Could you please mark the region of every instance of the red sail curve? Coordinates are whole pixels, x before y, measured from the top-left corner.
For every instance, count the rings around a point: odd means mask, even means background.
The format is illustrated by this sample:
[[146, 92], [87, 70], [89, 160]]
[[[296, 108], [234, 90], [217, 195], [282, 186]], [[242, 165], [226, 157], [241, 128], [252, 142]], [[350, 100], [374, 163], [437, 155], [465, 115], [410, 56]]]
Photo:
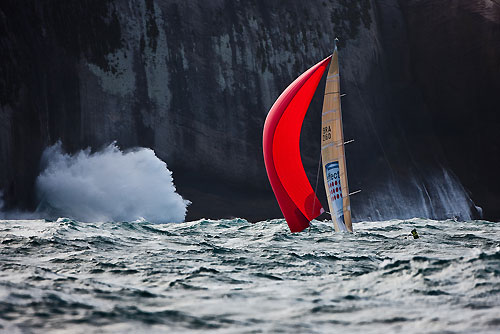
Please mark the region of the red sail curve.
[[324, 211], [309, 182], [303, 167], [300, 152], [300, 133], [303, 121], [309, 105], [321, 78], [331, 59], [331, 55], [312, 67], [304, 73], [285, 89], [271, 108], [265, 122], [263, 134], [263, 147], [264, 159], [268, 177], [281, 210], [292, 232], [300, 232], [309, 226], [309, 222]]

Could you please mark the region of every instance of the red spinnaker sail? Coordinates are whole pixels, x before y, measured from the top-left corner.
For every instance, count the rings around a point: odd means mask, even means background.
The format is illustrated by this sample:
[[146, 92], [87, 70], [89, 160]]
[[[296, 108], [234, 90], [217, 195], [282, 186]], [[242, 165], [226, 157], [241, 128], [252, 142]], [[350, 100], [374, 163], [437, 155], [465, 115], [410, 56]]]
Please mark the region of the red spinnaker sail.
[[309, 105], [321, 78], [331, 59], [331, 55], [317, 64], [304, 73], [285, 89], [271, 108], [265, 122], [263, 136], [263, 152], [267, 173], [272, 187], [281, 210], [292, 232], [300, 232], [309, 226], [309, 222], [324, 211], [309, 182], [303, 167], [300, 152], [300, 134], [303, 121]]

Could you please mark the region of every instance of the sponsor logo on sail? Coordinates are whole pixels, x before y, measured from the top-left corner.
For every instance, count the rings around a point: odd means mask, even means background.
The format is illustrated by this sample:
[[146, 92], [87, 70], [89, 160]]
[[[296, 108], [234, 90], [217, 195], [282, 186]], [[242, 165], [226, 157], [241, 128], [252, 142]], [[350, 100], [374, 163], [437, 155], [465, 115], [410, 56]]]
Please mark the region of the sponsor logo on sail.
[[336, 218], [337, 224], [340, 230], [347, 231], [344, 220], [343, 203], [342, 188], [340, 178], [340, 172], [339, 165], [338, 161], [334, 161], [329, 163], [325, 165], [326, 177], [328, 183], [329, 193], [331, 204], [332, 215]]

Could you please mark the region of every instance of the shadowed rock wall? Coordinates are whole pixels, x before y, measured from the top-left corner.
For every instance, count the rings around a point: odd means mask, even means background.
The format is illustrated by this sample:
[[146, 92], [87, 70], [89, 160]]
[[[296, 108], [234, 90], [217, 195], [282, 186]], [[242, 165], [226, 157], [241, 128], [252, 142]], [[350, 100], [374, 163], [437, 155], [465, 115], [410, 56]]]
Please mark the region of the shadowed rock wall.
[[[346, 140], [353, 138], [357, 141], [347, 147], [347, 155], [351, 190], [362, 188], [362, 193], [353, 197], [354, 219], [376, 219], [417, 216], [469, 218], [475, 213], [467, 189], [478, 205], [484, 205], [486, 214], [497, 191], [483, 192], [464, 180], [464, 171], [474, 164], [472, 155], [465, 169], [448, 150], [454, 144], [445, 121], [453, 114], [440, 107], [462, 95], [434, 96], [428, 86], [437, 82], [441, 72], [422, 73], [421, 52], [434, 53], [432, 47], [459, 38], [452, 35], [436, 36], [436, 43], [423, 47], [421, 33], [440, 23], [436, 17], [426, 21], [433, 8], [420, 1], [319, 1], [311, 3], [300, 1], [131, 1], [30, 2], [3, 2], [0, 6], [0, 39], [3, 51], [0, 67], [1, 106], [0, 113], [0, 187], [3, 191], [6, 208], [34, 209], [37, 203], [33, 185], [38, 172], [40, 155], [44, 148], [60, 139], [67, 150], [72, 151], [89, 146], [96, 150], [115, 139], [121, 147], [150, 146], [173, 172], [179, 192], [193, 202], [187, 218], [241, 216], [253, 219], [281, 216], [268, 183], [261, 153], [261, 131], [267, 112], [279, 93], [299, 75], [331, 52], [334, 36], [341, 38], [341, 64], [342, 86], [347, 95], [343, 101]], [[303, 163], [314, 187], [319, 153], [322, 83], [305, 120], [302, 135]], [[492, 58], [474, 78], [495, 68], [494, 56], [499, 53], [484, 47]], [[449, 14], [449, 22], [462, 21], [462, 16]], [[486, 184], [478, 168], [476, 184]], [[493, 18], [490, 29], [498, 29], [498, 19]], [[457, 123], [465, 126], [468, 120], [458, 118]], [[473, 9], [464, 7], [464, 16]]]
[[429, 108], [433, 127], [443, 148], [443, 155], [453, 170], [476, 203], [484, 208], [484, 216], [493, 219], [500, 219], [500, 178], [497, 173], [500, 162], [500, 93], [500, 0], [414, 1], [401, 1], [407, 26], [414, 77], [422, 93], [423, 99]]

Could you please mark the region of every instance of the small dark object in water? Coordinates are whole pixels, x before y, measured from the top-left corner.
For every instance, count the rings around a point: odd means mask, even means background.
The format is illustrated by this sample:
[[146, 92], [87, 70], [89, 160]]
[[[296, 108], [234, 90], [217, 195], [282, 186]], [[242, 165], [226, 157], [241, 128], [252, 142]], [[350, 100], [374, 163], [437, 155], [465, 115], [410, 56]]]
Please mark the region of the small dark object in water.
[[418, 239], [419, 237], [418, 233], [417, 233], [416, 229], [414, 229], [411, 231], [411, 235], [412, 235], [414, 239]]

